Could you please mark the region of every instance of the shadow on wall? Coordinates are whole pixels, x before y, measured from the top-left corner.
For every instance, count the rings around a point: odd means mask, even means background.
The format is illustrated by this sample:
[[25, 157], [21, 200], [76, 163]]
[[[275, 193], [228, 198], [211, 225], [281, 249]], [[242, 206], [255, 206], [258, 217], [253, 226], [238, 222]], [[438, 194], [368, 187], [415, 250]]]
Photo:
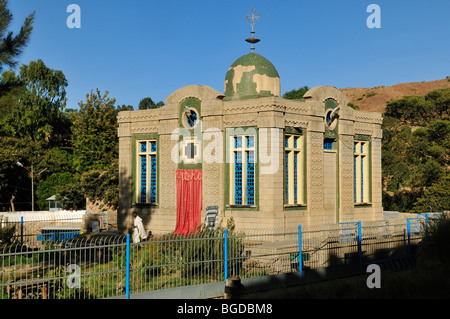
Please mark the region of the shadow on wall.
[[[328, 262], [329, 266], [325, 268], [311, 269], [307, 267], [303, 267], [302, 277], [299, 271], [295, 272], [280, 274], [251, 278], [244, 278], [234, 277], [225, 289], [228, 293], [227, 299], [293, 299], [297, 298], [298, 292], [307, 284], [324, 282], [338, 279], [353, 278], [359, 276], [367, 277], [366, 270], [367, 266], [372, 263], [390, 258], [407, 257], [407, 245], [402, 245], [391, 249], [382, 248], [375, 250], [370, 257], [364, 257], [362, 267], [360, 264], [357, 255], [352, 255], [350, 258], [344, 259], [332, 253], [328, 253]], [[293, 263], [292, 268], [298, 270], [298, 263]], [[412, 247], [415, 252], [416, 246]]]
[[132, 233], [132, 228], [133, 219], [131, 214], [134, 209], [137, 213], [143, 220], [143, 224], [148, 234], [151, 230], [148, 226], [150, 223], [153, 216], [152, 212], [154, 208], [150, 205], [144, 204], [136, 204], [133, 198], [134, 190], [134, 186], [132, 183], [131, 173], [130, 175], [128, 168], [124, 168], [119, 171], [119, 206], [117, 212], [117, 226], [118, 232], [123, 234]]

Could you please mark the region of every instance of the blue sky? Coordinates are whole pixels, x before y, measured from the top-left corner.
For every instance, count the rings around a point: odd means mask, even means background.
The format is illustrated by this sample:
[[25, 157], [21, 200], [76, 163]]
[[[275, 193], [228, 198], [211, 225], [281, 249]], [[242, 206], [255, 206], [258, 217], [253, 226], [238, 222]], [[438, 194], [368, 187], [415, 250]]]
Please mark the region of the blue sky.
[[[450, 76], [450, 0], [317, 0], [313, 1], [233, 0], [146, 1], [142, 0], [8, 0], [9, 8], [15, 16], [11, 30], [17, 32], [27, 15], [36, 10], [36, 16], [31, 41], [19, 60], [19, 64], [28, 64], [30, 60], [42, 59], [48, 67], [63, 71], [69, 83], [67, 88], [68, 108], [76, 108], [91, 90], [110, 91], [109, 96], [117, 99], [117, 105], [133, 105], [136, 110], [141, 98], [150, 97], [156, 102], [164, 99], [174, 91], [186, 85], [194, 84], [207, 85], [223, 93], [225, 74], [232, 63], [241, 56], [250, 52], [250, 45], [243, 40], [250, 36], [251, 27], [245, 19], [253, 6], [261, 16], [255, 27], [255, 36], [261, 39], [254, 51], [269, 59], [280, 73], [282, 93], [304, 86], [332, 85], [338, 88], [386, 86], [402, 82], [416, 82], [436, 80]], [[371, 13], [366, 12], [368, 4], [378, 4], [381, 10], [381, 29], [370, 29], [365, 22]], [[68, 28], [66, 22], [70, 14], [66, 10], [70, 4], [77, 4], [81, 9], [81, 29]]]

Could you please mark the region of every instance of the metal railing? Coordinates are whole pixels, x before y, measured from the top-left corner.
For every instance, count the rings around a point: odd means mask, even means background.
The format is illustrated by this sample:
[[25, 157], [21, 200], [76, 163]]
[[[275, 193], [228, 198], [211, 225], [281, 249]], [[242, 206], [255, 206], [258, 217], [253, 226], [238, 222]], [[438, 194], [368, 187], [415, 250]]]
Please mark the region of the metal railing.
[[370, 222], [356, 222], [308, 227], [297, 226], [286, 229], [246, 229], [234, 230], [205, 228], [193, 235], [185, 236], [170, 234], [155, 236], [142, 243], [130, 243], [130, 235], [111, 236], [98, 234], [90, 238], [71, 238], [62, 240], [41, 242], [41, 246], [32, 248], [24, 246], [19, 242], [2, 247], [0, 251], [0, 298], [40, 298], [57, 299], [80, 298], [107, 298], [118, 296], [130, 298], [130, 294], [202, 284], [224, 282], [228, 277], [235, 276], [246, 278], [293, 272], [306, 272], [313, 269], [336, 267], [350, 264], [359, 266], [360, 272], [365, 264], [400, 256], [410, 257], [415, 255], [414, 246], [430, 227], [430, 220], [424, 215], [401, 223], [392, 224], [386, 221]]

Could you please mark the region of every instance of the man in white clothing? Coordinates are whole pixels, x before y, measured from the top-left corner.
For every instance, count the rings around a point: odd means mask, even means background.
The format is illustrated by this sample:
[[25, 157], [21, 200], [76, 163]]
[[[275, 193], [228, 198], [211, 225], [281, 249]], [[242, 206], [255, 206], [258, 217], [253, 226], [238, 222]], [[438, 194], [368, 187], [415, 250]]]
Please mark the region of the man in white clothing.
[[133, 241], [134, 243], [138, 243], [146, 239], [147, 239], [147, 234], [146, 232], [141, 218], [138, 216], [136, 211], [132, 211], [132, 215], [134, 219], [133, 226]]

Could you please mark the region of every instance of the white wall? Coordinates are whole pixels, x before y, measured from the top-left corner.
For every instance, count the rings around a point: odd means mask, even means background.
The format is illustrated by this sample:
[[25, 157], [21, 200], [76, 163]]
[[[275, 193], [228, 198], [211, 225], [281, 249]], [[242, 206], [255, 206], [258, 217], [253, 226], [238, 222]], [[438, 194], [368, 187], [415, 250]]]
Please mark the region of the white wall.
[[37, 211], [33, 212], [29, 211], [16, 212], [0, 213], [0, 216], [3, 216], [3, 220], [7, 219], [8, 222], [20, 222], [22, 216], [24, 221], [24, 222], [35, 221], [56, 221], [63, 222], [67, 219], [67, 222], [74, 222], [78, 220], [81, 222], [82, 221], [82, 217], [86, 212], [85, 210], [73, 211], [62, 210], [60, 211]]

